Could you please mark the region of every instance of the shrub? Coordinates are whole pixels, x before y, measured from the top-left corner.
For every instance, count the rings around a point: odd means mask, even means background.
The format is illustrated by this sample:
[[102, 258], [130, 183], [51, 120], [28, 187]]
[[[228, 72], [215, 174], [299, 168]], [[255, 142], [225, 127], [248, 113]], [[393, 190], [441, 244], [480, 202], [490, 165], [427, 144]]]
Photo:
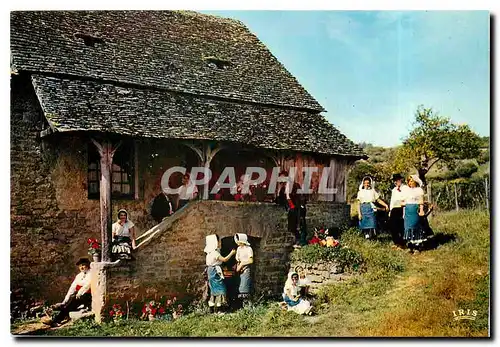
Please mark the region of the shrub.
[[335, 247], [324, 247], [317, 245], [308, 245], [293, 252], [291, 256], [293, 261], [299, 261], [311, 264], [323, 261], [330, 262], [337, 262], [342, 269], [351, 269], [356, 270], [363, 264], [363, 260], [360, 254], [356, 251], [344, 246], [344, 247], [339, 246]]

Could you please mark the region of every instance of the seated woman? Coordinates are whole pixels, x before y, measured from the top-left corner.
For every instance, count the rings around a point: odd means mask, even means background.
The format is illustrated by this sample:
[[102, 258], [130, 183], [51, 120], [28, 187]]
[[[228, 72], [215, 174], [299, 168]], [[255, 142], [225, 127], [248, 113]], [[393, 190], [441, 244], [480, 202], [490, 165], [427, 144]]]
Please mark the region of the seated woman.
[[218, 311], [227, 301], [226, 297], [227, 293], [226, 287], [223, 280], [224, 280], [223, 272], [221, 267], [222, 263], [227, 262], [237, 251], [233, 249], [225, 258], [220, 254], [221, 242], [219, 236], [215, 234], [206, 236], [206, 245], [204, 251], [206, 254], [206, 262], [209, 288], [210, 292], [210, 297], [208, 303], [211, 312], [218, 313]]
[[82, 258], [75, 264], [79, 267], [80, 273], [75, 278], [70, 287], [63, 302], [53, 305], [52, 308], [60, 311], [53, 320], [49, 320], [43, 321], [43, 323], [58, 326], [60, 323], [69, 318], [69, 312], [77, 310], [82, 305], [87, 308], [90, 308], [92, 299], [90, 288], [91, 284], [90, 267], [90, 261], [86, 258]]
[[283, 296], [284, 300], [287, 305], [288, 310], [292, 311], [298, 314], [312, 315], [312, 307], [309, 301], [301, 297], [300, 292], [300, 287], [298, 286], [299, 276], [296, 272], [289, 272], [288, 279], [285, 284]]
[[118, 211], [118, 221], [112, 225], [112, 254], [113, 258], [118, 259], [132, 259], [131, 253], [131, 249], [135, 248], [135, 230], [134, 223], [128, 219], [128, 214], [126, 210], [122, 209]]

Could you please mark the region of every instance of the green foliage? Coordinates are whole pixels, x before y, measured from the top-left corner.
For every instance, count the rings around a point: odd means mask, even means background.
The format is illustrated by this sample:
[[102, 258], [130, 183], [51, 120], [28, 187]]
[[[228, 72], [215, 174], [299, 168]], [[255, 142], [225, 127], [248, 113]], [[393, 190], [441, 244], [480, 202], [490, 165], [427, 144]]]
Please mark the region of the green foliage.
[[[466, 209], [485, 208], [486, 204], [486, 194], [485, 177], [476, 176], [469, 179], [458, 179], [453, 181], [433, 182], [431, 191], [432, 193], [431, 201], [438, 206], [439, 209], [446, 210], [452, 210], [456, 208], [455, 197], [455, 184], [457, 191], [457, 197], [459, 208]], [[490, 198], [490, 183], [487, 177], [488, 183], [488, 195]]]
[[363, 264], [363, 260], [359, 252], [349, 248], [340, 246], [334, 247], [324, 247], [317, 245], [309, 245], [294, 251], [291, 255], [292, 260], [313, 264], [321, 261], [330, 262], [336, 262], [342, 268], [356, 270]]
[[349, 248], [357, 252], [363, 260], [363, 266], [373, 275], [378, 276], [379, 273], [400, 272], [404, 270], [406, 261], [403, 255], [399, 252], [393, 252], [388, 244], [381, 241], [367, 242], [366, 241], [357, 228], [351, 228], [342, 234], [341, 243], [349, 246]]
[[485, 164], [486, 163], [490, 161], [490, 153], [489, 148], [488, 148], [481, 150], [481, 151], [479, 155], [476, 159], [479, 165]]
[[481, 138], [470, 129], [468, 125], [458, 125], [451, 123], [449, 118], [441, 117], [431, 109], [419, 106], [415, 115], [415, 126], [399, 149], [395, 159], [395, 167], [403, 171], [409, 168], [413, 168], [417, 169], [421, 177], [425, 175], [433, 165], [439, 162], [452, 168], [457, 160], [475, 158], [479, 156], [479, 150], [481, 143]]
[[474, 162], [470, 161], [466, 162], [461, 162], [457, 164], [454, 170], [448, 170], [441, 173], [437, 175], [433, 175], [433, 179], [440, 181], [445, 180], [449, 181], [461, 178], [470, 178], [473, 174], [477, 172], [479, 168]]

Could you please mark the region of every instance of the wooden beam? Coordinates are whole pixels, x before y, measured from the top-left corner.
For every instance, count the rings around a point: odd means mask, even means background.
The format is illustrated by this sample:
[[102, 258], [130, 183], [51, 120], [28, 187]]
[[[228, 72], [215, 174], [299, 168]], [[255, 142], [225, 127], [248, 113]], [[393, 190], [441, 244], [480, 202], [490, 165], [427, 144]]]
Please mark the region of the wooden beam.
[[137, 140], [135, 140], [134, 143], [134, 197], [137, 201], [139, 198], [139, 149], [139, 145]]
[[49, 127], [45, 129], [40, 132], [40, 137], [42, 138], [51, 134], [54, 133], [53, 129], [50, 127]]
[[100, 155], [101, 178], [100, 179], [100, 204], [101, 226], [102, 250], [102, 262], [109, 262], [111, 259], [111, 241], [112, 237], [111, 232], [112, 223], [111, 186], [112, 182], [111, 180], [113, 157], [117, 149], [121, 143], [114, 147], [110, 142], [106, 141], [100, 143], [93, 139], [91, 140], [97, 148]]

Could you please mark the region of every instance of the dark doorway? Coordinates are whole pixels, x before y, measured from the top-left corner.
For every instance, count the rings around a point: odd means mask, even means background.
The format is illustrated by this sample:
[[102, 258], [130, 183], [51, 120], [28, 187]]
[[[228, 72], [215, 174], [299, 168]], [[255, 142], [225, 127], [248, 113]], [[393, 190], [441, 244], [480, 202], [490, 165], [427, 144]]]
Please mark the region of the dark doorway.
[[[239, 277], [236, 271], [237, 262], [234, 255], [230, 260], [222, 265], [225, 279], [224, 280], [227, 290], [227, 298], [229, 306], [229, 310], [233, 311], [241, 308], [241, 303], [238, 299]], [[252, 248], [254, 256], [254, 262], [251, 267], [253, 290], [254, 292], [256, 287], [255, 278], [255, 270], [258, 266], [259, 259], [260, 243], [261, 238], [248, 236], [248, 240]], [[221, 238], [221, 256], [227, 256], [230, 252], [233, 249], [237, 250], [237, 246], [234, 240], [234, 236]]]

